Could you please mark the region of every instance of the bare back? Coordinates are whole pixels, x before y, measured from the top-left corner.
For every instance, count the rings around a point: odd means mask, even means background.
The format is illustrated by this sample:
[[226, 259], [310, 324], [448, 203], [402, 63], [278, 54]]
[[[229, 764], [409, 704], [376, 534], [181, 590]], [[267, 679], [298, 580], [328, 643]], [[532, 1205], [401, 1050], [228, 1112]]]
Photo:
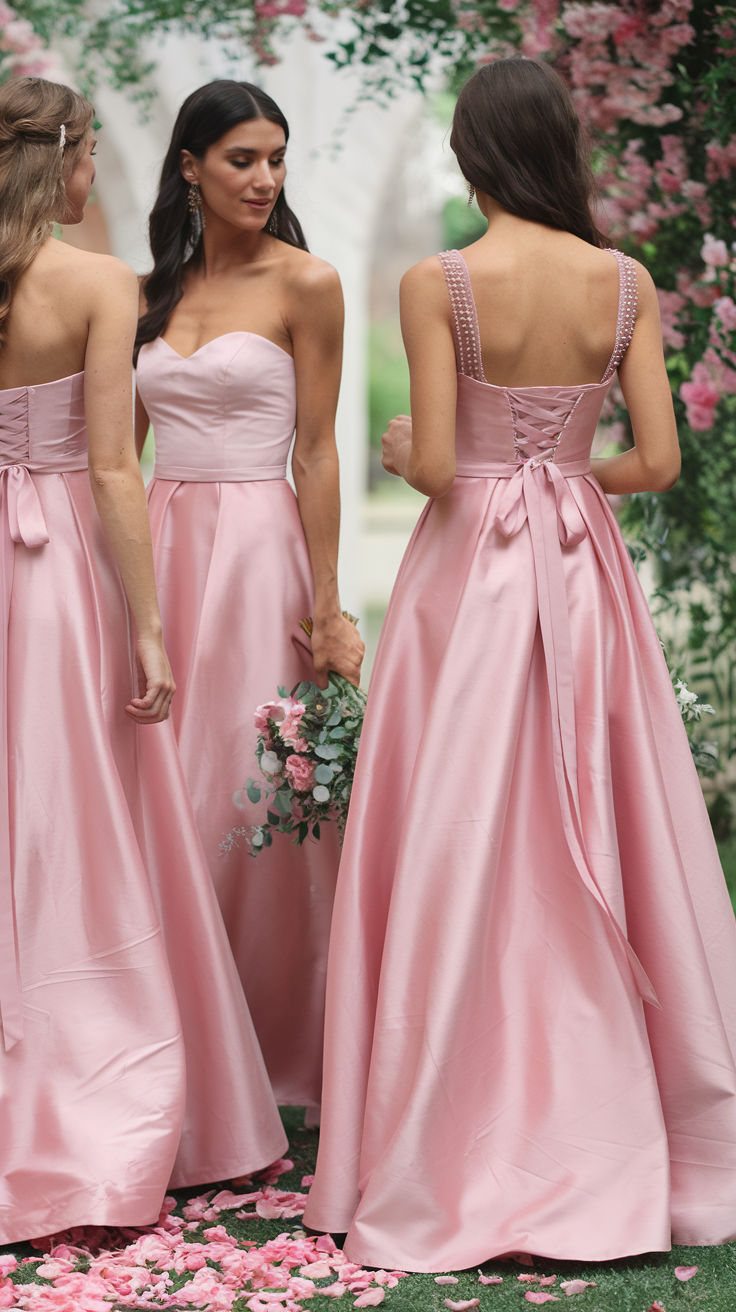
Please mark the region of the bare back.
[[84, 371], [90, 325], [104, 294], [104, 288], [119, 281], [113, 273], [121, 267], [119, 261], [107, 256], [91, 255], [51, 238], [42, 246], [33, 262], [20, 279], [13, 297], [6, 342], [0, 350], [0, 389], [38, 385]]
[[488, 383], [516, 387], [598, 383], [606, 368], [615, 342], [619, 291], [618, 264], [611, 254], [574, 237], [531, 223], [517, 224], [507, 238], [489, 233], [464, 251], [477, 306], [484, 370]]

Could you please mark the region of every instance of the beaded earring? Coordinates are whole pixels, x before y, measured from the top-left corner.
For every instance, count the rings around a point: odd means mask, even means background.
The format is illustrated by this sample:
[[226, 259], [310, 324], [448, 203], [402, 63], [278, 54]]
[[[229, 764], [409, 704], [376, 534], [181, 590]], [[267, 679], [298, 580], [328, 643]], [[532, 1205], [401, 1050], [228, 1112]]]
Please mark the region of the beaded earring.
[[205, 226], [205, 221], [202, 209], [202, 202], [200, 190], [198, 183], [194, 182], [189, 184], [187, 200], [189, 215], [192, 245], [196, 246], [199, 241]]

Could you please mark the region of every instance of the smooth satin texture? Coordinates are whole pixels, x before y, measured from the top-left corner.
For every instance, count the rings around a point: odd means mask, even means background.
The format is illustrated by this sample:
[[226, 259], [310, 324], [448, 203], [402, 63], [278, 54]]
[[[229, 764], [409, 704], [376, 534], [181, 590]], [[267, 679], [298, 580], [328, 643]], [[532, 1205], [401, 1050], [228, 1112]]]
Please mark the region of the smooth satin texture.
[[234, 332], [218, 337], [184, 359], [160, 337], [140, 350], [137, 373], [138, 388], [154, 428], [156, 460], [149, 500], [157, 577], [167, 646], [179, 689], [173, 712], [180, 753], [202, 841], [277, 1102], [317, 1107], [320, 1102], [326, 956], [338, 857], [337, 837], [327, 830], [319, 843], [296, 848], [285, 835], [254, 860], [243, 845], [222, 856], [220, 843], [231, 828], [265, 819], [265, 805], [238, 810], [232, 796], [256, 770], [253, 711], [283, 687], [315, 677], [310, 652], [298, 620], [312, 613], [311, 571], [296, 499], [284, 476], [295, 424], [296, 397], [293, 359], [275, 344], [250, 332]]
[[282, 1153], [285, 1141], [195, 831], [170, 725], [137, 727], [123, 711], [136, 682], [123, 587], [92, 498], [87, 467], [83, 374], [39, 386], [0, 391], [0, 631], [3, 650], [0, 853], [0, 1001], [4, 1043], [0, 1058], [0, 1244], [80, 1225], [143, 1225], [156, 1220], [168, 1184], [200, 1184], [264, 1165]]
[[581, 387], [503, 388], [459, 374], [456, 437], [458, 475], [448, 495], [427, 504], [402, 562], [377, 653], [336, 894], [328, 974], [323, 1111], [319, 1158], [304, 1222], [314, 1228], [348, 1233], [344, 1251], [356, 1263], [421, 1271], [457, 1270], [515, 1250], [558, 1259], [602, 1261], [679, 1244], [714, 1244], [736, 1238], [736, 926], [690, 750], [656, 633], [619, 529], [588, 463], [595, 426], [609, 382]]

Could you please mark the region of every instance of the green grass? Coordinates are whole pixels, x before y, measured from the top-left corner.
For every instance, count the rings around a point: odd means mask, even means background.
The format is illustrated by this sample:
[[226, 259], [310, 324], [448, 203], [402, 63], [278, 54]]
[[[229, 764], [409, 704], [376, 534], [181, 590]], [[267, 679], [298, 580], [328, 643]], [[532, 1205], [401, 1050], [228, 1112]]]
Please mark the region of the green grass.
[[[734, 907], [736, 911], [736, 834], [720, 842], [718, 846], [726, 880]], [[736, 1312], [736, 1303], [733, 1311]]]

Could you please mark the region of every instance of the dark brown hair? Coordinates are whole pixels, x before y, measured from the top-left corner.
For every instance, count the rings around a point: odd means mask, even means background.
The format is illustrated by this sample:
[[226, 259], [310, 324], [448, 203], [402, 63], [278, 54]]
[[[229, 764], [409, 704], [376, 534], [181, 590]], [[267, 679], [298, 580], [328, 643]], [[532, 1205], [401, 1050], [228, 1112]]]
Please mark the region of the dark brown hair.
[[94, 117], [93, 107], [85, 98], [67, 86], [35, 77], [21, 77], [7, 81], [0, 89], [0, 346], [4, 340], [15, 287], [48, 236], [52, 220], [62, 221], [65, 204], [65, 185], [81, 157]]
[[517, 56], [483, 65], [463, 86], [456, 105], [450, 142], [464, 177], [477, 192], [485, 193], [513, 215], [569, 232], [600, 248], [609, 244], [596, 225], [591, 208], [595, 190], [585, 134], [564, 80], [547, 64]]
[[[188, 185], [181, 172], [181, 151], [185, 149], [198, 159], [203, 158], [207, 150], [238, 124], [261, 118], [281, 126], [287, 143], [289, 136], [288, 123], [275, 101], [259, 88], [249, 83], [220, 79], [204, 85], [190, 95], [181, 106], [163, 164], [158, 195], [149, 219], [149, 235], [154, 267], [143, 283], [147, 304], [146, 312], [139, 321], [134, 356], [136, 360], [141, 346], [163, 333], [170, 317], [183, 292], [183, 271], [189, 262], [198, 263], [202, 252], [201, 233], [193, 238], [188, 205]], [[306, 241], [298, 220], [288, 205], [282, 188], [266, 226], [266, 232], [291, 245], [307, 250]]]

